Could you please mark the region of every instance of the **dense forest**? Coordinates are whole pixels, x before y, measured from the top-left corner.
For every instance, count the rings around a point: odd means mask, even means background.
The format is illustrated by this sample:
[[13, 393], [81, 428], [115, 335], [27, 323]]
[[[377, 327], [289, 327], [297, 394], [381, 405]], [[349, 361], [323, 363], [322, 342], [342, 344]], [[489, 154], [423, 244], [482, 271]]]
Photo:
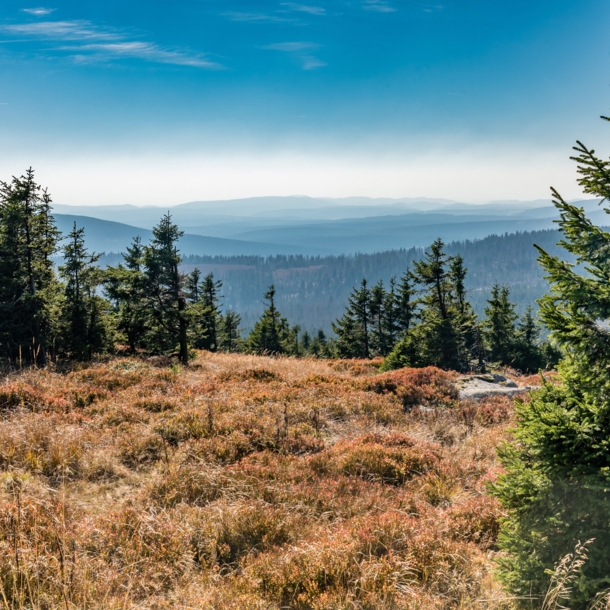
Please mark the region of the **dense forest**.
[[[249, 256], [185, 256], [180, 268], [185, 272], [190, 272], [197, 266], [204, 275], [211, 272], [223, 282], [222, 294], [224, 307], [240, 312], [243, 329], [250, 330], [264, 309], [262, 295], [270, 284], [275, 284], [277, 305], [290, 321], [311, 332], [321, 329], [328, 334], [332, 329], [332, 322], [341, 315], [351, 290], [365, 278], [373, 285], [381, 279], [387, 286], [392, 277], [398, 277], [424, 255], [423, 248], [410, 248], [377, 253], [335, 256], [278, 255], [269, 257]], [[493, 287], [496, 283], [510, 287], [511, 299], [516, 305], [517, 313], [522, 314], [546, 292], [548, 286], [537, 260], [536, 244], [553, 253], [558, 253], [559, 232], [554, 230], [488, 236], [483, 240], [455, 242], [446, 245], [447, 255], [461, 255], [468, 270], [465, 282], [469, 300], [478, 316], [482, 316]], [[122, 260], [120, 253], [108, 253], [100, 258], [100, 266], [114, 265]]]

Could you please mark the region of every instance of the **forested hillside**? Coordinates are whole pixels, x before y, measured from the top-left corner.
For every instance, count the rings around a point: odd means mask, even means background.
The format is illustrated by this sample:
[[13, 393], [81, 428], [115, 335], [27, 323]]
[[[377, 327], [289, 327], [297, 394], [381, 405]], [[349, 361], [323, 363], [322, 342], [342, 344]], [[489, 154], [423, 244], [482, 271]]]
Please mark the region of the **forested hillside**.
[[[270, 284], [275, 284], [278, 307], [289, 320], [307, 330], [323, 329], [329, 333], [332, 321], [341, 315], [350, 292], [365, 276], [371, 285], [381, 279], [387, 285], [391, 277], [402, 275], [406, 268], [422, 257], [423, 248], [411, 248], [370, 254], [327, 256], [280, 255], [265, 258], [257, 256], [185, 256], [182, 269], [189, 272], [197, 266], [204, 274], [211, 272], [223, 281], [224, 307], [239, 311], [244, 329], [250, 329], [265, 308], [261, 296]], [[537, 252], [532, 244], [538, 244], [550, 253], [558, 252], [559, 233], [555, 230], [493, 235], [481, 240], [456, 242], [447, 245], [446, 250], [449, 255], [462, 254], [468, 269], [466, 284], [469, 299], [478, 315], [482, 315], [492, 287], [496, 282], [510, 287], [511, 300], [517, 304], [517, 312], [522, 313], [546, 292], [547, 286], [537, 260]], [[101, 258], [100, 264], [114, 265], [122, 259], [118, 254], [109, 254]]]

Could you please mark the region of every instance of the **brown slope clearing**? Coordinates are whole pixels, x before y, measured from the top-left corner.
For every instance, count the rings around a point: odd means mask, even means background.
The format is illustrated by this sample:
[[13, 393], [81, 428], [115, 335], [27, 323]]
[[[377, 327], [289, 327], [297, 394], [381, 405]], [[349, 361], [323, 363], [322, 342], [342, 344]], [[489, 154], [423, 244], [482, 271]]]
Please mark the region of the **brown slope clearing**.
[[189, 369], [165, 368], [140, 360], [122, 359], [69, 371], [26, 371], [5, 376], [0, 388], [0, 608], [57, 608], [246, 609], [463, 608], [504, 608], [490, 573], [501, 508], [484, 491], [498, 471], [495, 449], [512, 417], [512, 399], [498, 397], [477, 402], [459, 402], [453, 382], [456, 376], [433, 368], [377, 374], [374, 363], [282, 359], [201, 353]]

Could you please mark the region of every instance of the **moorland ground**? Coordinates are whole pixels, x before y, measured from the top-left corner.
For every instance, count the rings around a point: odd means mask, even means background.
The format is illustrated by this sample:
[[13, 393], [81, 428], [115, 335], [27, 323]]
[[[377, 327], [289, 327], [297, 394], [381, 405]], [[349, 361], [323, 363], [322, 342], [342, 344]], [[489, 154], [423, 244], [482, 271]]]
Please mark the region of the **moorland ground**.
[[200, 352], [192, 365], [183, 369], [164, 360], [119, 359], [66, 369], [28, 370], [7, 373], [0, 385], [0, 602], [5, 608], [205, 608], [246, 610], [252, 608], [510, 608], [493, 576], [495, 545], [502, 509], [485, 491], [499, 471], [495, 448], [507, 435], [513, 417], [512, 400], [501, 396], [477, 402], [459, 401], [453, 382], [456, 374], [431, 368], [378, 373], [379, 362], [277, 358]]

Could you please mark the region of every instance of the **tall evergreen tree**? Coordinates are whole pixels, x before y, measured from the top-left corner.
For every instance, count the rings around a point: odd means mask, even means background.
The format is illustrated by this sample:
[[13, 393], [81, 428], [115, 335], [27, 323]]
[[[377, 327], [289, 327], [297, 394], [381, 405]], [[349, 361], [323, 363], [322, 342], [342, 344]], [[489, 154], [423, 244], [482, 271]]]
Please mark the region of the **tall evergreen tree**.
[[248, 338], [248, 346], [249, 350], [255, 353], [277, 355], [285, 352], [286, 328], [286, 321], [282, 317], [275, 304], [275, 288], [272, 284], [264, 296], [267, 303], [267, 307], [260, 318], [255, 324]]
[[170, 213], [164, 215], [158, 225], [153, 228], [153, 239], [144, 249], [143, 264], [147, 297], [147, 305], [151, 321], [147, 329], [147, 346], [152, 352], [167, 353], [177, 349], [180, 362], [187, 365], [189, 356], [188, 343], [188, 321], [187, 302], [179, 267], [181, 260], [176, 243], [184, 233], [172, 221]]
[[[477, 324], [475, 315], [466, 299], [465, 280], [467, 271], [460, 256], [450, 257], [445, 254], [443, 241], [437, 238], [421, 260], [415, 262], [413, 268], [403, 280], [401, 290], [403, 297], [406, 332], [402, 340], [397, 343], [384, 362], [384, 370], [406, 366], [436, 366], [447, 369], [460, 370], [470, 368], [477, 343]], [[419, 297], [415, 300], [410, 299], [417, 289]], [[415, 318], [419, 323], [413, 324]]]
[[145, 337], [150, 319], [149, 310], [146, 304], [148, 296], [146, 288], [146, 279], [143, 268], [144, 260], [144, 251], [139, 235], [126, 250], [123, 256], [124, 265], [120, 264], [116, 267], [109, 267], [106, 272], [104, 291], [106, 295], [114, 305], [117, 329], [124, 337], [132, 354], [136, 354], [137, 348], [145, 348]]
[[[393, 326], [395, 326], [395, 313], [392, 309], [394, 304], [386, 292], [383, 285], [383, 281], [379, 279], [379, 282], [372, 287], [370, 294], [370, 319], [371, 326], [370, 339], [372, 354], [386, 356], [393, 346], [392, 337]], [[391, 284], [389, 289], [394, 290], [394, 286]]]
[[371, 292], [367, 284], [367, 279], [362, 279], [359, 289], [353, 289], [348, 301], [346, 311], [343, 317], [333, 322], [332, 326], [337, 337], [336, 346], [339, 357], [346, 358], [370, 358], [371, 354]]
[[10, 183], [0, 182], [0, 352], [13, 362], [20, 358], [44, 366], [47, 361], [47, 351], [53, 342], [54, 328], [53, 312], [58, 291], [51, 257], [57, 251], [59, 235], [50, 211], [51, 196], [35, 182], [34, 171], [30, 168], [22, 177], [14, 177]]
[[[549, 571], [558, 560], [573, 550], [577, 542], [594, 539], [589, 548], [589, 557], [572, 587], [570, 598], [562, 601], [573, 610], [587, 609], [597, 593], [610, 588], [610, 366], [610, 335], [607, 322], [610, 318], [610, 235], [587, 219], [583, 209], [569, 204], [553, 189], [554, 202], [560, 214], [559, 227], [564, 239], [559, 244], [576, 259], [573, 265], [539, 248], [539, 260], [551, 285], [550, 293], [540, 300], [540, 317], [565, 355], [559, 369], [561, 385], [543, 384], [541, 389], [532, 393], [530, 401], [519, 404], [515, 440], [501, 449], [500, 456], [506, 473], [499, 478], [495, 491], [509, 513], [501, 529], [500, 546], [505, 552], [500, 563], [502, 579], [516, 595], [542, 595], [549, 583]], [[579, 142], [576, 148], [580, 183], [585, 192], [605, 200], [610, 196], [610, 164]]]
[[220, 316], [219, 323], [219, 349], [228, 353], [239, 351], [242, 342], [240, 329], [241, 317], [237, 313], [232, 310], [227, 310], [224, 314]]
[[511, 364], [515, 337], [515, 322], [517, 318], [514, 304], [509, 301], [509, 288], [495, 284], [492, 288], [491, 295], [485, 310], [486, 317], [483, 324], [484, 334], [488, 347], [489, 359], [494, 362], [506, 365]]
[[414, 289], [412, 279], [408, 270], [404, 274], [397, 288], [396, 310], [397, 312], [397, 337], [408, 332], [414, 320], [416, 305], [414, 301], [414, 297], [416, 293]]
[[93, 354], [102, 352], [109, 348], [109, 339], [107, 313], [108, 307], [107, 302], [96, 293], [103, 280], [103, 273], [96, 264], [101, 254], [89, 254], [85, 245], [84, 228], [77, 229], [76, 221], [72, 230], [67, 237], [67, 242], [63, 248], [64, 264], [59, 267], [60, 275], [65, 283], [60, 319], [61, 346], [63, 351], [71, 357], [80, 360], [90, 360]]
[[200, 344], [202, 349], [210, 351], [217, 351], [218, 347], [218, 323], [220, 308], [220, 292], [222, 288], [222, 281], [214, 279], [213, 273], [210, 273], [205, 276], [201, 286], [201, 291], [200, 302], [202, 307], [199, 322], [204, 333]]

